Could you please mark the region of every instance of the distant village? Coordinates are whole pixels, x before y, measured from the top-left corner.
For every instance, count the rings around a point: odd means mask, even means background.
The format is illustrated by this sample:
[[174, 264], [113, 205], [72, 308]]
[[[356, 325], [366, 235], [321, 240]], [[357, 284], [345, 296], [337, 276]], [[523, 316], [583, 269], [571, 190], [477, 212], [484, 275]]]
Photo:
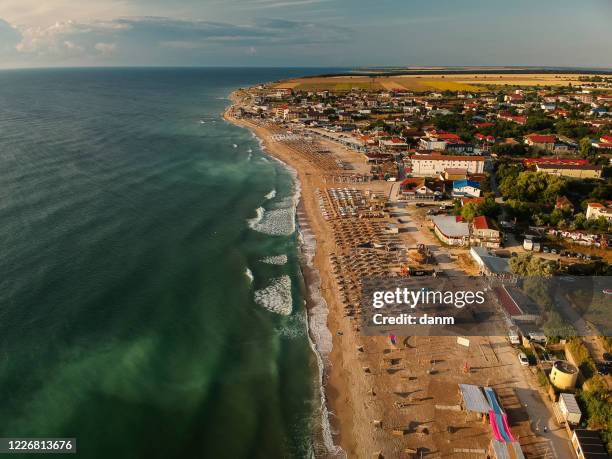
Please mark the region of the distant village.
[[[504, 238], [513, 237], [523, 241], [524, 250], [554, 253], [569, 258], [590, 260], [598, 257], [579, 249], [586, 247], [604, 249], [610, 245], [612, 226], [612, 91], [594, 88], [592, 82], [585, 81], [584, 86], [533, 88], [502, 87], [475, 92], [436, 92], [418, 93], [394, 90], [371, 91], [362, 89], [341, 91], [319, 90], [301, 90], [276, 84], [264, 85], [251, 89], [252, 102], [241, 109], [240, 116], [261, 119], [283, 124], [287, 129], [306, 129], [314, 136], [321, 136], [362, 153], [370, 169], [370, 175], [359, 179], [398, 182], [398, 200], [432, 201], [429, 213], [436, 234], [443, 243], [454, 246], [504, 247]], [[432, 203], [450, 199], [455, 200], [453, 209], [440, 208]]]

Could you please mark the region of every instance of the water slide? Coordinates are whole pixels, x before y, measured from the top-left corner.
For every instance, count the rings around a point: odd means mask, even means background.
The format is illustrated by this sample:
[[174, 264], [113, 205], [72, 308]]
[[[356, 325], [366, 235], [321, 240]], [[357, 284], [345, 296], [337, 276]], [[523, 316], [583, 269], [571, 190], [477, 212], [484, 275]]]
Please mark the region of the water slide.
[[495, 439], [502, 442], [507, 443], [514, 441], [514, 439], [512, 435], [508, 424], [507, 415], [504, 413], [499, 404], [495, 393], [493, 389], [486, 387], [484, 390], [486, 396], [492, 408], [489, 413], [489, 415], [491, 426]]

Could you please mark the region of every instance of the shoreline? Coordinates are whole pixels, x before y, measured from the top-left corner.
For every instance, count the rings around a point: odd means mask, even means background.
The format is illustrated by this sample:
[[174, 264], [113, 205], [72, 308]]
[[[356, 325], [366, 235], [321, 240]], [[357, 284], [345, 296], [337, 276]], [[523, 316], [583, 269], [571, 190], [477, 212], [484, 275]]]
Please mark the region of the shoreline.
[[[340, 436], [333, 433], [333, 414], [329, 396], [330, 391], [336, 390], [329, 382], [329, 370], [332, 365], [331, 354], [333, 347], [333, 337], [328, 325], [329, 307], [323, 292], [320, 268], [315, 260], [317, 253], [317, 235], [313, 228], [312, 219], [307, 209], [305, 193], [308, 194], [313, 191], [303, 186], [302, 168], [297, 164], [293, 163], [288, 156], [272, 147], [269, 137], [271, 133], [265, 129], [235, 118], [230, 115], [230, 111], [236, 102], [236, 95], [233, 91], [229, 97], [231, 103], [222, 114], [225, 121], [248, 130], [257, 138], [263, 152], [283, 165], [293, 177], [296, 194], [295, 217], [299, 248], [300, 271], [304, 282], [307, 320], [307, 331], [309, 342], [317, 363], [320, 402], [319, 413], [321, 424], [313, 433], [321, 438], [325, 451], [325, 457], [334, 458], [346, 458], [347, 454], [334, 438]], [[316, 452], [318, 444], [313, 444], [314, 457], [320, 457]]]

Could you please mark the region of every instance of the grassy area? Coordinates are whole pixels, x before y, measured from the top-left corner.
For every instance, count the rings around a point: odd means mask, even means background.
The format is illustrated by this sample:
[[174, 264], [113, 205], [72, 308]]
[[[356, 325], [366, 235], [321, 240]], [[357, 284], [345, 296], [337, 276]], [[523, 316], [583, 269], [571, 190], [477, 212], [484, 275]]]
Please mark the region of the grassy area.
[[367, 90], [405, 90], [415, 92], [448, 91], [457, 91], [476, 92], [500, 85], [517, 86], [563, 86], [579, 84], [580, 75], [568, 74], [447, 74], [443, 75], [404, 75], [382, 76], [341, 76], [300, 78], [284, 81], [277, 84], [278, 87], [290, 87], [298, 90], [313, 91], [328, 90], [342, 92], [354, 89]]

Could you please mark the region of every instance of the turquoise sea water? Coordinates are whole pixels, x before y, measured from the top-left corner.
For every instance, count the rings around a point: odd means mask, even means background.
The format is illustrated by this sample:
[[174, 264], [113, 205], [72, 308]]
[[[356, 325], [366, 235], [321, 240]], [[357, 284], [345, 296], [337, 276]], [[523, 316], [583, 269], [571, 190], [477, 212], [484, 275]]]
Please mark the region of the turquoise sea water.
[[182, 457], [241, 458], [307, 457], [310, 453], [319, 401], [316, 384], [316, 363], [308, 342], [293, 217], [294, 191], [291, 176], [281, 164], [266, 157], [249, 131], [225, 123], [220, 117], [232, 88], [320, 70], [156, 69], [73, 69], [0, 72], [0, 437], [77, 437], [79, 457], [128, 458]]

